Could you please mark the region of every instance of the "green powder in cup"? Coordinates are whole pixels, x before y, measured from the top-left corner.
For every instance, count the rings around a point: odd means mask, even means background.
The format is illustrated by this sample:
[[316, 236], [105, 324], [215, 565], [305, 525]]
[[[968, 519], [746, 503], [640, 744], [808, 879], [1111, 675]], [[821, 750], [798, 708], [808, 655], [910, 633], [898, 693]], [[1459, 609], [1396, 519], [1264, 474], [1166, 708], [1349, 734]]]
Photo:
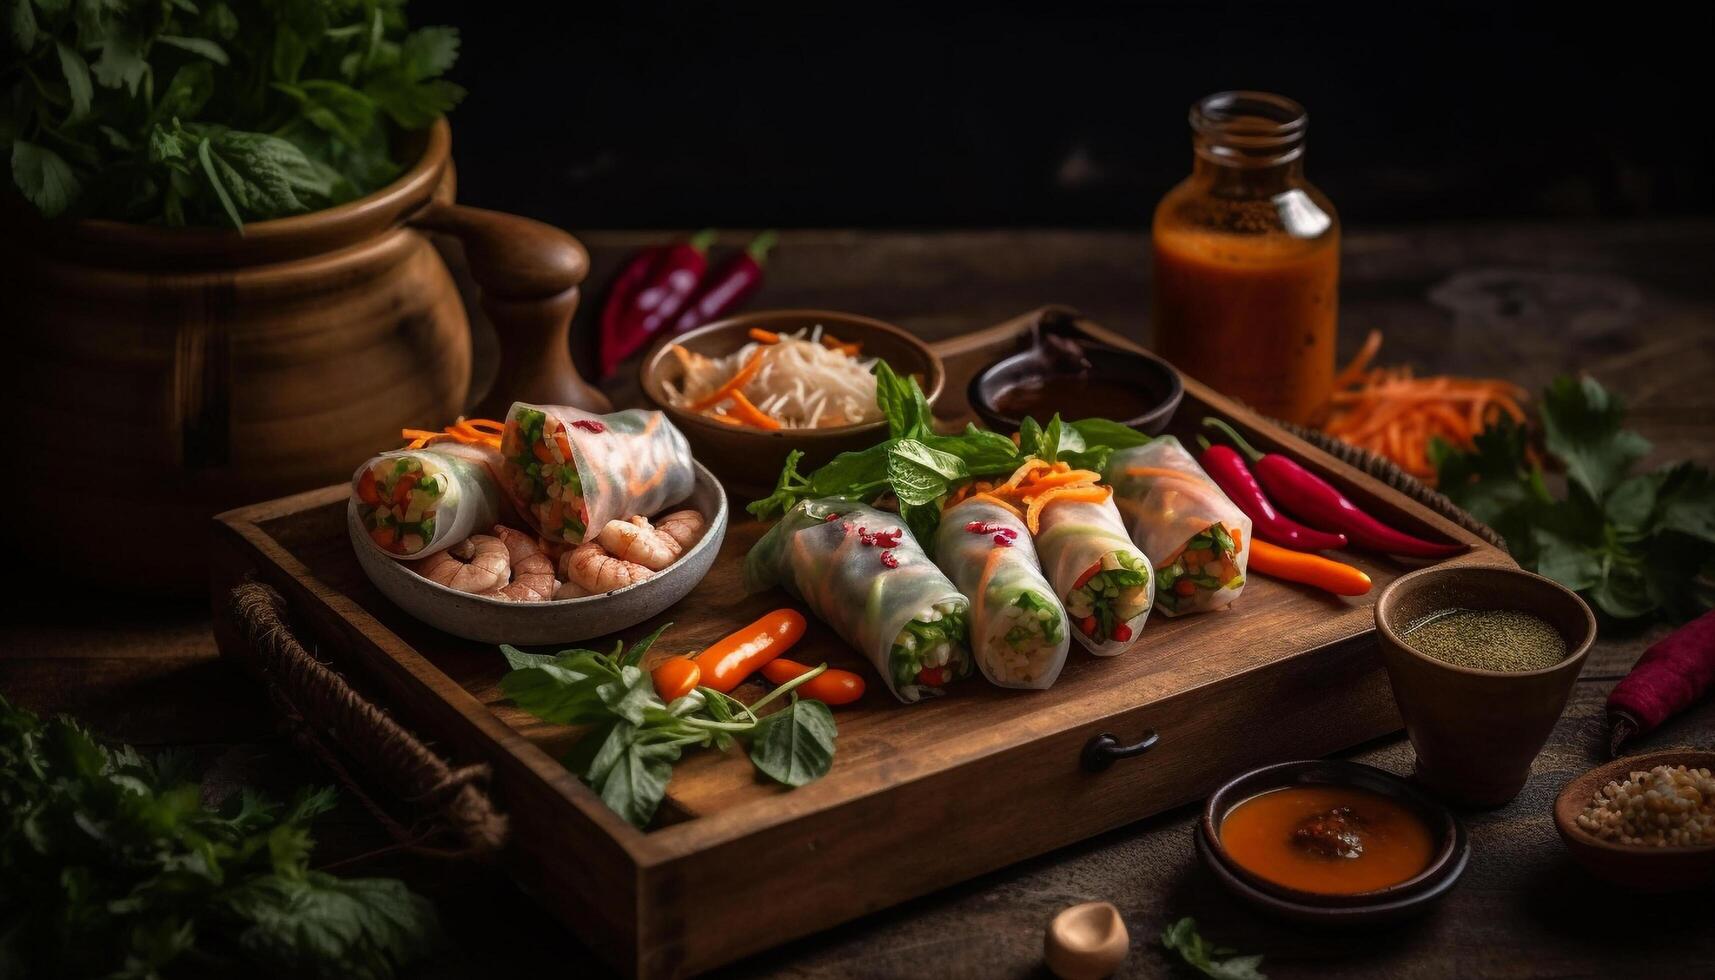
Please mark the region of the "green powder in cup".
[[1409, 645], [1421, 653], [1456, 666], [1486, 670], [1516, 672], [1537, 670], [1553, 666], [1565, 658], [1568, 646], [1559, 631], [1541, 617], [1515, 610], [1481, 610], [1450, 608], [1430, 613], [1407, 626], [1401, 635]]

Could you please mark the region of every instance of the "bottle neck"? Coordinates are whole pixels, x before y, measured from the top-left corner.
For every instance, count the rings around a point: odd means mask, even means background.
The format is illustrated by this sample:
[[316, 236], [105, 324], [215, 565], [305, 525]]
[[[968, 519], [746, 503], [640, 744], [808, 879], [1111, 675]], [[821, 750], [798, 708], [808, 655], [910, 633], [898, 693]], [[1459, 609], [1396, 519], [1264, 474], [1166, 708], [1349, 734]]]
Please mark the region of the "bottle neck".
[[1205, 97], [1191, 108], [1189, 119], [1193, 131], [1194, 177], [1219, 194], [1270, 195], [1303, 183], [1302, 163], [1308, 114], [1295, 101], [1266, 92], [1225, 92]]

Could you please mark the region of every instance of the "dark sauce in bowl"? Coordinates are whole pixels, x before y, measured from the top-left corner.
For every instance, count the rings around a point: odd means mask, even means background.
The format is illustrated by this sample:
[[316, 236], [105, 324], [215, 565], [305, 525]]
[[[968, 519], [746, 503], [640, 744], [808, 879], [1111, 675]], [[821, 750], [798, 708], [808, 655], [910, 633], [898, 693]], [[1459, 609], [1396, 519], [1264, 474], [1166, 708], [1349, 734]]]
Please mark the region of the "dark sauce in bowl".
[[1064, 419], [1104, 418], [1127, 419], [1144, 415], [1158, 406], [1159, 398], [1136, 385], [1087, 374], [1056, 374], [1023, 377], [992, 397], [992, 405], [1000, 414], [1013, 418], [1034, 417], [1042, 421], [1057, 413]]

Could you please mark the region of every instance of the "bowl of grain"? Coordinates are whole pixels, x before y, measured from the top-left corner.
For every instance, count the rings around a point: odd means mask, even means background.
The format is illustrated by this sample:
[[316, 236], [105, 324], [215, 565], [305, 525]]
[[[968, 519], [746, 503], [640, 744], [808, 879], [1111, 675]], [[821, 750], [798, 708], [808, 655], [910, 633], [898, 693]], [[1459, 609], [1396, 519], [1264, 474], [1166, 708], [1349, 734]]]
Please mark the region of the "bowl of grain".
[[1554, 803], [1554, 824], [1575, 860], [1598, 878], [1634, 891], [1665, 892], [1686, 890], [1715, 882], [1715, 751], [1674, 750], [1620, 759], [1594, 769], [1568, 782]]

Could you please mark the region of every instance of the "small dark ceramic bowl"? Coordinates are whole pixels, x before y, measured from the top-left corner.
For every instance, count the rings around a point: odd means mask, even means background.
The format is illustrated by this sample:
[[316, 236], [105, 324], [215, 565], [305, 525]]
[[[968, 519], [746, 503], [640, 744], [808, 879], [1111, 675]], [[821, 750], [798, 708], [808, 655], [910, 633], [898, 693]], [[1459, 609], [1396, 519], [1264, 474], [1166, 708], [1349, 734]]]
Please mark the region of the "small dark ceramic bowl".
[[747, 313], [712, 323], [657, 343], [645, 357], [639, 373], [644, 396], [685, 434], [696, 459], [709, 467], [728, 486], [741, 491], [767, 491], [773, 487], [788, 454], [795, 449], [805, 452], [798, 470], [806, 473], [842, 452], [862, 450], [886, 438], [887, 422], [881, 419], [855, 425], [813, 429], [786, 429], [770, 432], [717, 423], [700, 414], [669, 405], [665, 384], [682, 376], [681, 365], [669, 348], [673, 343], [709, 357], [727, 356], [748, 342], [751, 329], [782, 333], [818, 325], [844, 342], [862, 342], [863, 355], [881, 358], [899, 375], [915, 375], [931, 405], [940, 396], [945, 376], [941, 360], [920, 340], [900, 328], [867, 317], [823, 310], [778, 310]]
[[[1379, 923], [1405, 918], [1425, 911], [1451, 891], [1468, 863], [1471, 848], [1464, 830], [1450, 810], [1398, 776], [1374, 767], [1342, 760], [1309, 760], [1261, 767], [1231, 780], [1209, 796], [1194, 833], [1199, 853], [1212, 872], [1235, 894], [1259, 909], [1295, 921], [1336, 926]], [[1331, 895], [1308, 892], [1263, 879], [1230, 859], [1220, 836], [1221, 824], [1237, 805], [1262, 793], [1291, 786], [1332, 786], [1361, 788], [1399, 801], [1424, 819], [1437, 844], [1428, 866], [1415, 877], [1382, 889], [1350, 895]]]
[[1657, 847], [1623, 844], [1602, 840], [1579, 828], [1576, 820], [1597, 792], [1609, 782], [1625, 780], [1631, 772], [1648, 770], [1660, 765], [1715, 769], [1715, 751], [1671, 750], [1615, 760], [1571, 780], [1558, 795], [1553, 810], [1556, 828], [1576, 861], [1597, 877], [1633, 891], [1661, 893], [1693, 889], [1715, 882], [1715, 844], [1686, 847]]
[[[996, 361], [974, 375], [967, 390], [968, 403], [990, 428], [1004, 433], [1016, 432], [1023, 420], [1000, 411], [996, 404], [1006, 390], [1022, 383], [1058, 378], [1073, 386], [1083, 379], [1114, 382], [1140, 391], [1150, 408], [1129, 418], [1113, 419], [1148, 434], [1157, 436], [1168, 426], [1185, 392], [1180, 374], [1167, 361], [1147, 352], [1124, 350], [1091, 341], [1068, 324], [1048, 319], [1039, 328], [1031, 348]], [[1086, 365], [1075, 365], [1080, 348]]]

